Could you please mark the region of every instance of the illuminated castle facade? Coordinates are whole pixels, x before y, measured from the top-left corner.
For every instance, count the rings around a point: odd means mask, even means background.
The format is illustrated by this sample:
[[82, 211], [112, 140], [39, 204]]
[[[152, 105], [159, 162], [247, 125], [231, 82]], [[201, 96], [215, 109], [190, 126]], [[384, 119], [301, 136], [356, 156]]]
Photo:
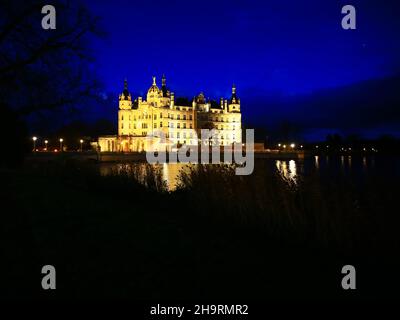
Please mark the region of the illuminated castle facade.
[[[119, 96], [118, 127], [118, 135], [99, 137], [99, 147], [102, 152], [130, 152], [164, 150], [170, 151], [183, 145], [197, 145], [201, 143], [200, 129], [216, 129], [212, 144], [224, 146], [242, 142], [240, 100], [237, 96], [235, 86], [232, 87], [232, 96], [228, 99], [221, 98], [219, 104], [206, 99], [203, 93], [195, 97], [191, 103], [185, 103], [184, 99], [175, 99], [174, 93], [167, 88], [165, 75], [163, 75], [161, 89], [157, 86], [155, 76], [153, 82], [147, 93], [146, 100], [141, 97], [133, 100], [129, 91], [127, 81], [124, 82], [124, 90]], [[161, 135], [165, 139], [160, 139]]]

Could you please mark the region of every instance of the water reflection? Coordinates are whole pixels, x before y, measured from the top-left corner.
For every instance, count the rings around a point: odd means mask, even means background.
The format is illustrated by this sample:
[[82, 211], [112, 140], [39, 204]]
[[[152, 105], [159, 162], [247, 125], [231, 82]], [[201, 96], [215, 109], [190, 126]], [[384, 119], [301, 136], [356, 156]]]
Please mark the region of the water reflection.
[[318, 170], [319, 166], [319, 156], [316, 156], [314, 157], [315, 161], [315, 168], [317, 168]]
[[[129, 163], [125, 164], [119, 163], [104, 163], [99, 166], [99, 170], [100, 174], [104, 176], [108, 175], [117, 174], [130, 174], [137, 179], [139, 179], [139, 181], [144, 180], [146, 173], [146, 163], [136, 162], [138, 163]], [[172, 191], [175, 190], [179, 183], [179, 177], [181, 171], [188, 172], [190, 168], [189, 166], [194, 166], [192, 163], [191, 165], [184, 163], [165, 163], [163, 164], [154, 164], [153, 167], [158, 167], [163, 179], [167, 185], [168, 190]]]
[[[346, 155], [328, 157], [330, 161], [324, 156], [314, 156], [300, 160], [277, 160], [273, 159], [269, 160], [259, 160], [269, 162], [273, 170], [276, 170], [285, 179], [293, 182], [297, 184], [301, 176], [310, 172], [316, 170], [322, 173], [329, 172], [340, 172], [347, 174], [362, 169], [361, 172], [366, 173], [376, 169], [375, 158], [366, 156], [359, 157]], [[167, 187], [170, 191], [174, 191], [179, 183], [179, 178], [180, 172], [189, 172], [191, 166], [196, 166], [180, 163], [167, 163], [169, 164], [154, 165], [159, 167], [159, 172], [162, 176], [162, 178], [166, 183]], [[146, 174], [146, 163], [140, 163], [120, 164], [112, 163], [102, 163], [99, 167], [100, 173], [103, 175], [113, 174], [123, 172], [133, 173], [137, 177]], [[257, 174], [257, 161], [255, 164], [255, 172], [252, 174]]]
[[168, 189], [172, 191], [175, 190], [179, 183], [179, 178], [181, 171], [184, 172], [188, 172], [190, 168], [189, 165], [188, 164], [180, 163], [164, 163], [163, 166], [162, 171], [163, 179], [166, 181]]
[[293, 160], [287, 161], [276, 160], [276, 167], [278, 171], [284, 178], [293, 182], [296, 182], [297, 172], [297, 168], [296, 161]]
[[364, 155], [363, 160], [363, 168], [366, 169], [367, 167], [367, 159]]

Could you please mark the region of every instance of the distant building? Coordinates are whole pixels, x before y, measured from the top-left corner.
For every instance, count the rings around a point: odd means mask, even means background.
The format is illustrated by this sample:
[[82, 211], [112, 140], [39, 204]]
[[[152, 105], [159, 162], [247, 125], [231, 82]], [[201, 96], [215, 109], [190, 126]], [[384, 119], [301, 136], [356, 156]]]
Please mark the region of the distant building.
[[[99, 137], [99, 145], [102, 152], [114, 152], [118, 151], [129, 152], [155, 150], [170, 150], [174, 148], [178, 148], [182, 145], [197, 145], [201, 143], [200, 129], [215, 129], [217, 139], [213, 139], [213, 144], [224, 146], [242, 142], [240, 99], [237, 97], [235, 85], [232, 89], [232, 96], [228, 99], [221, 98], [219, 103], [207, 100], [202, 92], [190, 102], [186, 104], [183, 98], [175, 100], [174, 93], [167, 88], [165, 75], [163, 76], [161, 89], [157, 86], [155, 76], [151, 86], [148, 90], [146, 100], [140, 97], [133, 101], [125, 79], [124, 84], [124, 90], [119, 96], [118, 127], [118, 135]], [[160, 138], [161, 134], [165, 137], [163, 142]]]

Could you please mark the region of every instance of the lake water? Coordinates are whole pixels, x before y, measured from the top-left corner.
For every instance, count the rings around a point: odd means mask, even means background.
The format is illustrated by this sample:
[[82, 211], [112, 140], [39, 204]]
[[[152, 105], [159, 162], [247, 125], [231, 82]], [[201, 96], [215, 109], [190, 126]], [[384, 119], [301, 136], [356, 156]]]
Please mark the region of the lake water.
[[[277, 171], [280, 175], [286, 179], [296, 182], [298, 178], [307, 173], [316, 170], [322, 174], [339, 172], [350, 175], [358, 180], [364, 176], [370, 174], [376, 174], [391, 177], [400, 178], [400, 157], [394, 156], [389, 156], [371, 155], [367, 156], [355, 155], [320, 156], [307, 157], [303, 159], [287, 159], [283, 160], [267, 159], [256, 159], [255, 164], [255, 169], [260, 162], [267, 163], [272, 169]], [[182, 171], [189, 171], [188, 164], [175, 163], [159, 164], [163, 178], [166, 182], [169, 189], [174, 190], [179, 180], [179, 173]], [[100, 168], [101, 174], [106, 175], [115, 170], [121, 170], [128, 165], [119, 163], [101, 163]], [[143, 163], [136, 163], [133, 165], [143, 166]], [[256, 169], [253, 174], [258, 174]]]

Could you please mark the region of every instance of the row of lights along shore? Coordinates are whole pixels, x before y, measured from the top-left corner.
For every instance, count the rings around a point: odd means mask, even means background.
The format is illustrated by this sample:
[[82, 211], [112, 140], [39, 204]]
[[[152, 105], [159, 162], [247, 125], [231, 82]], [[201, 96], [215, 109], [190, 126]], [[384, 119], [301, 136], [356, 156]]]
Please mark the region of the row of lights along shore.
[[[352, 150], [352, 148], [350, 147], [346, 148], [342, 147], [341, 146], [340, 151], [348, 152], [347, 151], [351, 152]], [[376, 148], [372, 147], [369, 149], [373, 152], [378, 152], [378, 150]], [[367, 152], [365, 151], [369, 151], [368, 148], [364, 147], [363, 146], [362, 151]], [[316, 144], [315, 149], [319, 149], [319, 147], [321, 146], [317, 145]], [[326, 145], [327, 150], [329, 147], [329, 145]]]
[[[294, 143], [292, 143], [289, 145], [288, 146], [285, 144], [282, 145], [280, 142], [278, 145], [279, 148], [287, 149], [286, 148], [294, 149], [296, 148], [296, 144]], [[303, 145], [300, 145], [301, 150], [303, 147]]]
[[[284, 150], [288, 149], [292, 149], [293, 151], [296, 147], [296, 144], [294, 143], [289, 144], [289, 145], [278, 143], [278, 145], [277, 145], [279, 149], [284, 149]], [[351, 147], [345, 148], [341, 147], [343, 148], [340, 148], [340, 151], [352, 151], [352, 149]], [[378, 151], [376, 148], [372, 147], [370, 150], [373, 152], [377, 152]], [[362, 150], [365, 152], [369, 150], [365, 147], [364, 146]], [[316, 150], [320, 149], [320, 147], [321, 146], [317, 145], [315, 147]], [[300, 145], [299, 148], [302, 149], [303, 149], [303, 145]], [[329, 149], [329, 145], [326, 145], [326, 148]]]
[[[33, 138], [32, 136], [33, 146], [33, 150], [34, 152], [39, 151], [36, 148], [36, 142], [38, 139], [35, 135]], [[63, 151], [63, 145], [64, 139], [62, 138], [59, 139], [60, 147], [59, 151]], [[80, 150], [82, 153], [83, 147], [84, 140], [82, 139], [79, 140], [80, 144]], [[48, 145], [49, 141], [48, 140], [44, 140], [45, 146], [44, 150], [47, 151], [48, 151]], [[56, 150], [55, 148], [54, 152], [58, 152], [57, 148]]]

